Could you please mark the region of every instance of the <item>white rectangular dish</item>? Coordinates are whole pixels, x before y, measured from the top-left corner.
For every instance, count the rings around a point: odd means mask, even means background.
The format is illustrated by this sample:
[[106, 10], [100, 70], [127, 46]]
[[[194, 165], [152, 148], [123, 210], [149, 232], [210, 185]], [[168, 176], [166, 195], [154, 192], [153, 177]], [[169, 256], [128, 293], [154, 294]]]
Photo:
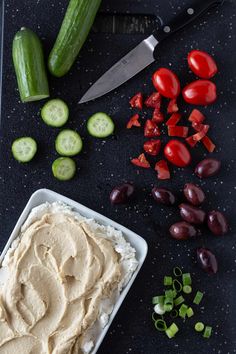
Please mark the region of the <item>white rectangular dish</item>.
[[[13, 241], [19, 236], [21, 227], [27, 218], [32, 209], [46, 202], [50, 203], [57, 202], [65, 203], [75, 211], [87, 218], [91, 218], [95, 220], [99, 223], [106, 226], [111, 226], [122, 232], [125, 238], [136, 251], [136, 258], [139, 263], [130, 280], [121, 293], [109, 318], [109, 321], [100, 334], [91, 353], [92, 354], [96, 354], [99, 347], [124, 299], [133, 283], [142, 266], [147, 254], [147, 249], [148, 249], [146, 241], [138, 235], [123, 226], [92, 210], [64, 196], [47, 189], [40, 189], [33, 194], [29, 200], [18, 221], [0, 257], [0, 266]], [[5, 281], [1, 278], [5, 275], [0, 272], [0, 282]]]

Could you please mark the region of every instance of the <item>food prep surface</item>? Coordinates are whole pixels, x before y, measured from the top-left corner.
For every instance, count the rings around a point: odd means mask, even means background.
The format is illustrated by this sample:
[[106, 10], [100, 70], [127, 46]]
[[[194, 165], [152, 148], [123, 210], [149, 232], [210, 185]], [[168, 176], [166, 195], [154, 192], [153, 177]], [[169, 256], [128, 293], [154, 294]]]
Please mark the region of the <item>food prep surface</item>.
[[[25, 103], [20, 102], [11, 56], [11, 46], [14, 35], [22, 26], [29, 27], [42, 38], [46, 56], [50, 52], [67, 6], [67, 1], [23, 0], [5, 0], [4, 49], [2, 107], [0, 134], [0, 244], [2, 250], [18, 218], [31, 194], [39, 188], [49, 188], [77, 201], [127, 227], [145, 238], [149, 247], [148, 256], [139, 275], [116, 317], [98, 352], [100, 354], [118, 354], [216, 354], [236, 354], [236, 307], [235, 303], [236, 285], [235, 281], [236, 263], [236, 222], [235, 213], [236, 189], [236, 148], [235, 144], [236, 130], [235, 114], [236, 110], [235, 90], [236, 80], [235, 58], [236, 52], [236, 3], [232, 0], [226, 1], [223, 6], [212, 10], [187, 28], [161, 44], [155, 53], [157, 61], [134, 78], [113, 92], [97, 100], [81, 105], [77, 104], [85, 92], [107, 69], [148, 35], [138, 34], [119, 34], [91, 32], [75, 64], [69, 74], [60, 79], [49, 76], [51, 98], [61, 98], [67, 102], [71, 113], [66, 127], [78, 130], [83, 140], [83, 151], [75, 158], [78, 168], [75, 178], [68, 182], [57, 181], [52, 175], [51, 164], [58, 156], [53, 145], [60, 129], [46, 126], [40, 117], [40, 112], [43, 102]], [[218, 149], [210, 156], [201, 145], [192, 150], [193, 158], [191, 165], [184, 169], [171, 166], [172, 179], [159, 182], [154, 171], [137, 169], [129, 160], [139, 155], [144, 141], [143, 135], [136, 129], [127, 130], [126, 125], [133, 112], [129, 107], [129, 99], [140, 90], [146, 96], [153, 91], [151, 79], [152, 73], [160, 67], [169, 67], [180, 77], [182, 86], [194, 80], [195, 76], [187, 67], [187, 53], [193, 49], [202, 49], [213, 55], [219, 67], [219, 72], [213, 79], [218, 89], [218, 99], [214, 105], [201, 108], [210, 126], [210, 135]], [[215, 209], [224, 212], [230, 222], [230, 233], [221, 237], [214, 236], [206, 228], [199, 239], [179, 242], [170, 238], [168, 230], [173, 223], [180, 221], [178, 208], [156, 204], [151, 195], [153, 186], [171, 189], [179, 198], [179, 203], [183, 202], [182, 191], [186, 182], [199, 184], [206, 194], [204, 209], [208, 211]], [[172, 341], [155, 329], [151, 319], [152, 309], [152, 296], [163, 293], [163, 276], [170, 274], [174, 266], [179, 266], [194, 276], [194, 289], [205, 293], [204, 302], [197, 315], [180, 328], [178, 335]], [[191, 0], [180, 1], [128, 0], [103, 0], [100, 12], [160, 15], [165, 20], [171, 19], [184, 6], [191, 4]], [[88, 135], [86, 123], [91, 115], [99, 111], [108, 113], [114, 121], [116, 127], [114, 136], [105, 139], [96, 139]], [[26, 135], [36, 139], [38, 143], [38, 153], [33, 161], [25, 165], [20, 164], [11, 156], [11, 143], [15, 138]], [[218, 258], [219, 272], [211, 277], [196, 265], [196, 248], [201, 246], [210, 248]], [[113, 188], [125, 181], [134, 183], [137, 188], [134, 199], [126, 205], [110, 205], [109, 194]], [[201, 181], [193, 172], [195, 165], [206, 156], [221, 159], [222, 167], [218, 175]], [[193, 330], [195, 322], [203, 322], [212, 326], [214, 330], [210, 340], [205, 340]], [[180, 100], [179, 106], [186, 120], [193, 107]], [[166, 143], [169, 139], [166, 133], [160, 137]]]

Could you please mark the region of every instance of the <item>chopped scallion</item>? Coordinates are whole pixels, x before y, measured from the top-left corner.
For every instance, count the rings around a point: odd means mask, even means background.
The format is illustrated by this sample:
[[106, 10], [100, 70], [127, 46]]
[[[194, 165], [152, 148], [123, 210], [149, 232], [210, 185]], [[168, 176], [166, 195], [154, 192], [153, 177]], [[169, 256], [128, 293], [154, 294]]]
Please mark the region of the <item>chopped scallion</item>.
[[189, 318], [193, 316], [194, 314], [193, 310], [190, 306], [187, 310], [187, 317]]
[[206, 338], [210, 338], [210, 337], [212, 333], [212, 327], [208, 326], [206, 326], [204, 332], [203, 337]]
[[165, 286], [169, 286], [172, 285], [173, 280], [171, 276], [165, 276], [164, 279], [164, 284]]
[[164, 305], [162, 304], [156, 304], [154, 308], [154, 312], [160, 315], [164, 315], [165, 311], [164, 309]]
[[175, 309], [173, 309], [170, 314], [171, 318], [173, 318], [173, 319], [178, 317], [178, 311]]
[[181, 283], [176, 279], [174, 279], [173, 284], [173, 288], [177, 293], [182, 291], [182, 287], [183, 288]]
[[184, 297], [182, 295], [180, 296], [174, 300], [175, 307], [176, 306], [177, 306], [181, 304], [185, 301]]
[[167, 328], [166, 323], [164, 320], [160, 319], [159, 318], [156, 322], [155, 320], [155, 326], [158, 331], [166, 331]]
[[195, 296], [194, 300], [193, 301], [194, 304], [199, 305], [202, 300], [203, 296], [203, 293], [199, 291], [198, 291]]
[[185, 318], [187, 313], [188, 307], [187, 305], [183, 304], [182, 304], [179, 310], [179, 315], [181, 318]]
[[161, 296], [156, 296], [152, 298], [152, 303], [153, 305], [160, 304], [164, 304], [164, 296], [163, 295]]
[[190, 285], [187, 285], [183, 286], [183, 292], [187, 294], [190, 294], [192, 291], [192, 287]]
[[196, 326], [194, 327], [197, 332], [202, 332], [204, 328], [204, 324], [202, 322], [198, 322], [194, 325]]
[[181, 268], [177, 267], [176, 266], [173, 270], [173, 274], [177, 277], [178, 277], [182, 276], [182, 272]]
[[166, 328], [166, 332], [165, 330], [166, 334], [170, 339], [174, 337], [179, 330], [179, 329], [175, 323], [172, 323], [170, 327], [167, 329]]
[[185, 273], [183, 274], [182, 275], [182, 279], [184, 287], [186, 285], [191, 285], [192, 283], [192, 281], [190, 273]]
[[174, 290], [168, 289], [170, 290], [166, 290], [165, 293], [165, 298], [172, 298], [173, 300], [175, 293], [172, 291]]

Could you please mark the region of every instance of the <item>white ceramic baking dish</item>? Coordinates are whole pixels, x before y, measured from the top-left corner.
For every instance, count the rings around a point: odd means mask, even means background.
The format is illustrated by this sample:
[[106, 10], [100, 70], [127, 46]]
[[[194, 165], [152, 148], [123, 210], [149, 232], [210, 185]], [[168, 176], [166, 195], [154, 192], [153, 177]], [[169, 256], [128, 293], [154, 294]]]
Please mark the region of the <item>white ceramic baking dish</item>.
[[[136, 250], [136, 258], [138, 261], [138, 266], [136, 270], [133, 274], [129, 282], [122, 291], [118, 300], [114, 307], [113, 311], [110, 316], [108, 323], [102, 331], [98, 338], [94, 348], [91, 354], [96, 354], [100, 345], [110, 326], [115, 316], [128, 292], [141, 268], [146, 257], [148, 248], [145, 240], [140, 236], [121, 225], [94, 211], [62, 195], [47, 189], [39, 189], [32, 195], [18, 220], [14, 229], [0, 257], [0, 266], [6, 253], [13, 241], [19, 234], [22, 225], [27, 218], [31, 210], [41, 204], [47, 202], [51, 203], [58, 201], [64, 202], [82, 215], [88, 218], [94, 218], [98, 222], [104, 225], [109, 225], [122, 232], [125, 238]], [[4, 281], [4, 275], [0, 270], [0, 283]]]

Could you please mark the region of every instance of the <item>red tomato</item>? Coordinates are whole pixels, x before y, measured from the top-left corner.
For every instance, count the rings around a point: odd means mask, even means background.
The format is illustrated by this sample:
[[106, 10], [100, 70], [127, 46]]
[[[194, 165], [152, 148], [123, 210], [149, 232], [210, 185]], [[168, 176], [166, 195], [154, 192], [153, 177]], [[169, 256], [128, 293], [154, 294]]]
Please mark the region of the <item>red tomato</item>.
[[208, 151], [209, 152], [213, 152], [215, 150], [216, 146], [208, 136], [204, 136], [206, 137], [203, 137], [202, 142]]
[[184, 100], [188, 103], [196, 105], [208, 105], [214, 103], [217, 98], [216, 85], [212, 82], [208, 80], [196, 80], [185, 87], [182, 92]]
[[161, 145], [161, 141], [159, 140], [149, 140], [144, 143], [143, 147], [146, 153], [150, 154], [148, 155], [156, 156], [160, 151]]
[[161, 96], [159, 92], [155, 92], [151, 94], [145, 101], [145, 105], [150, 108], [152, 108], [159, 109], [160, 111], [162, 97]]
[[141, 92], [138, 93], [134, 96], [131, 98], [129, 102], [131, 107], [134, 108], [142, 109], [143, 105], [143, 97]]
[[170, 101], [167, 108], [167, 113], [174, 113], [178, 112], [179, 108], [178, 109], [177, 100], [175, 99], [174, 99], [170, 100]]
[[154, 73], [152, 78], [154, 87], [155, 87], [158, 92], [165, 97], [170, 98], [172, 99], [177, 97], [180, 93], [180, 83], [178, 78], [175, 73], [174, 73], [170, 70], [166, 68], [160, 68]]
[[139, 116], [140, 115], [136, 114], [132, 116], [128, 122], [126, 127], [128, 128], [126, 129], [130, 129], [133, 126], [140, 127], [141, 125], [139, 121]]
[[166, 125], [167, 126], [172, 126], [170, 125], [174, 126], [180, 121], [181, 117], [182, 117], [180, 113], [173, 113], [169, 119], [167, 120]]
[[189, 128], [185, 126], [179, 126], [173, 125], [169, 125], [168, 128], [168, 136], [173, 136], [186, 138], [188, 135]]
[[166, 161], [165, 160], [161, 160], [157, 162], [155, 166], [155, 170], [157, 171], [157, 178], [161, 180], [170, 179], [170, 173], [168, 165]]
[[202, 123], [205, 119], [205, 117], [199, 110], [195, 109], [191, 112], [191, 113], [188, 119], [190, 122], [197, 123]]
[[131, 160], [131, 163], [139, 167], [146, 168], [150, 168], [150, 164], [147, 160], [143, 152], [142, 154], [137, 157], [139, 158], [135, 158]]
[[212, 56], [211, 56], [207, 53], [203, 51], [197, 50], [192, 50], [188, 55], [188, 64], [190, 68], [195, 74], [201, 78], [206, 79], [212, 78], [217, 72], [218, 70], [216, 63]]
[[160, 112], [159, 108], [155, 108], [153, 112], [152, 121], [158, 124], [162, 123], [164, 120], [164, 116], [162, 112]]
[[164, 151], [165, 157], [173, 164], [179, 167], [184, 167], [188, 165], [191, 161], [191, 156], [189, 151], [185, 145], [181, 142], [177, 140], [170, 140], [166, 145]]
[[144, 136], [147, 137], [153, 137], [160, 136], [160, 131], [156, 123], [151, 120], [147, 120], [145, 124], [144, 131]]

